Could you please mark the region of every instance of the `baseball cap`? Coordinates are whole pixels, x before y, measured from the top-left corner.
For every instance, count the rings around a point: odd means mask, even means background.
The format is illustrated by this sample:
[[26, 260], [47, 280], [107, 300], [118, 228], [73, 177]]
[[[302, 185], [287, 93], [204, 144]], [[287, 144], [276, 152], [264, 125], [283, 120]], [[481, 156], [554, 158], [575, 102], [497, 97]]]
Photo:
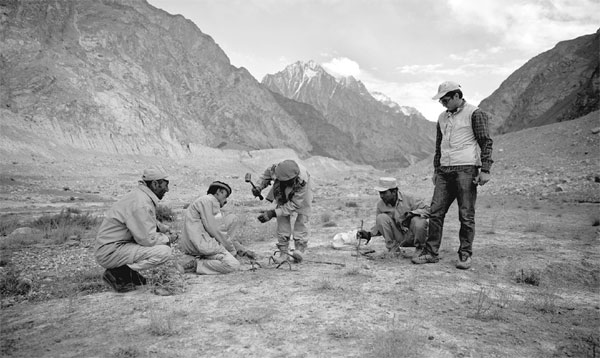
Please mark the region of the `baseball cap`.
[[378, 185], [373, 188], [379, 192], [383, 192], [386, 191], [390, 189], [397, 188], [398, 186], [397, 181], [395, 178], [389, 177], [381, 177], [380, 179], [379, 177]]
[[441, 83], [438, 88], [438, 93], [434, 96], [431, 98], [434, 100], [438, 100], [443, 97], [446, 93], [457, 90], [461, 89], [461, 87], [458, 83], [451, 81], [447, 81], [442, 83]]

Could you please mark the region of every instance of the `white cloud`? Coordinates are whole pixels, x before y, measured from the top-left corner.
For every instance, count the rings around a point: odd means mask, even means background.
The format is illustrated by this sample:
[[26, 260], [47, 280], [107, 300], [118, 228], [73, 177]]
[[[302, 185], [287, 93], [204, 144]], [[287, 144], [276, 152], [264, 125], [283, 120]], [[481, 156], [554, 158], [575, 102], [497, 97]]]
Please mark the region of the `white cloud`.
[[[439, 64], [421, 65], [409, 65], [398, 67], [397, 72], [401, 74], [412, 75], [416, 75], [428, 77], [435, 76], [456, 77], [461, 76], [472, 77], [479, 76], [483, 74], [489, 74], [506, 75], [512, 73], [518, 67], [512, 66], [504, 66], [492, 64], [478, 63], [465, 63], [458, 65], [443, 65]], [[468, 60], [467, 56], [463, 58], [456, 57], [453, 59], [464, 61]]]
[[550, 49], [558, 41], [573, 38], [596, 31], [600, 22], [600, 2], [596, 0], [541, 0], [533, 2], [529, 2], [518, 0], [505, 0], [501, 2], [494, 0], [480, 0], [475, 7], [469, 0], [448, 0], [447, 4], [452, 12], [451, 16], [455, 18], [466, 27], [476, 26], [499, 36], [501, 42], [498, 45], [531, 53], [538, 53]]
[[377, 91], [385, 94], [390, 97], [393, 101], [403, 106], [409, 106], [415, 108], [425, 116], [428, 120], [433, 121], [437, 120], [437, 117], [444, 109], [438, 102], [430, 99], [435, 93], [440, 81], [420, 81], [418, 82], [396, 83], [366, 83], [365, 86], [371, 91]]
[[424, 65], [407, 65], [401, 66], [396, 69], [399, 73], [406, 74], [415, 74], [430, 73], [434, 73], [438, 71], [442, 66], [442, 64], [428, 64]]
[[360, 78], [361, 72], [360, 67], [358, 63], [352, 60], [345, 57], [332, 58], [329, 62], [322, 63], [323, 68], [329, 73], [336, 77], [343, 76], [352, 76], [355, 78]]

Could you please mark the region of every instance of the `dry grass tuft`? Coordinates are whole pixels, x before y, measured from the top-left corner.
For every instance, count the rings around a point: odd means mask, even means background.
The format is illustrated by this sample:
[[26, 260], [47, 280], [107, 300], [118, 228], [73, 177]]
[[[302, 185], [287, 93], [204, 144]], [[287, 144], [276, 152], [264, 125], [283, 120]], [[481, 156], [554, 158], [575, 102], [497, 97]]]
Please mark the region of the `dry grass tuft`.
[[474, 298], [468, 298], [467, 303], [472, 305], [472, 312], [470, 316], [481, 321], [500, 320], [502, 319], [501, 309], [508, 308], [512, 300], [512, 295], [505, 290], [480, 286]]
[[142, 354], [137, 348], [133, 347], [127, 347], [125, 348], [119, 348], [114, 352], [113, 356], [116, 358], [135, 358], [140, 357], [143, 355]]
[[100, 219], [88, 213], [81, 213], [79, 209], [68, 208], [62, 210], [60, 213], [52, 215], [44, 215], [28, 223], [20, 223], [13, 217], [7, 216], [0, 218], [0, 230], [9, 234], [18, 227], [28, 227], [34, 230], [30, 233], [26, 234], [17, 234], [11, 235], [2, 242], [2, 249], [24, 247], [38, 244], [44, 241], [50, 244], [61, 244], [71, 237], [82, 238], [85, 232], [96, 228], [100, 224]]
[[158, 309], [150, 311], [149, 316], [150, 320], [149, 327], [149, 331], [152, 335], [159, 336], [172, 336], [178, 334], [179, 332], [176, 327], [173, 314], [171, 312]]
[[545, 288], [537, 292], [532, 293], [527, 301], [531, 304], [534, 309], [543, 313], [555, 314], [558, 313], [558, 307], [556, 302], [558, 298], [553, 289], [549, 288]]
[[540, 275], [538, 271], [536, 270], [529, 270], [521, 269], [519, 273], [517, 275], [515, 279], [517, 283], [522, 283], [531, 285], [535, 286], [539, 286], [540, 282]]
[[543, 227], [542, 223], [536, 222], [529, 222], [526, 226], [524, 230], [526, 232], [539, 232]]
[[0, 236], [6, 236], [10, 234], [21, 225], [19, 221], [15, 216], [9, 214], [5, 214], [0, 216]]
[[427, 356], [426, 352], [421, 351], [426, 344], [425, 339], [417, 334], [415, 328], [404, 324], [400, 324], [394, 315], [392, 322], [389, 327], [385, 332], [376, 334], [376, 341], [373, 345], [370, 356], [380, 358], [394, 358], [401, 357], [410, 358]]
[[316, 284], [315, 290], [320, 291], [329, 291], [341, 289], [342, 288], [334, 284], [331, 280], [327, 278], [320, 279], [322, 280], [317, 281], [317, 286]]
[[186, 288], [185, 276], [175, 269], [174, 265], [168, 263], [149, 270], [143, 274], [147, 279], [148, 286], [152, 292], [158, 295], [175, 295], [184, 293]]
[[8, 266], [6, 270], [3, 270], [0, 276], [0, 293], [2, 297], [11, 296], [24, 295], [29, 293], [32, 287], [32, 282], [21, 275], [21, 271], [17, 270], [14, 266]]

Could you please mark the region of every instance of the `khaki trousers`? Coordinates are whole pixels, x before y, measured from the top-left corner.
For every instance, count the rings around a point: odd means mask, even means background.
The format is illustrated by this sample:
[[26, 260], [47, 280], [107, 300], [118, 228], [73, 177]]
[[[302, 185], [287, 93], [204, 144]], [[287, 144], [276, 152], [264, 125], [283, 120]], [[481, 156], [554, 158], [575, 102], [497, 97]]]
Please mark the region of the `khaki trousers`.
[[170, 247], [166, 245], [157, 245], [150, 247], [142, 246], [136, 243], [116, 243], [103, 246], [95, 252], [96, 260], [101, 266], [108, 269], [128, 265], [131, 269], [136, 271], [153, 268], [167, 262], [172, 256], [172, 251]]
[[397, 251], [399, 247], [415, 247], [420, 248], [424, 247], [427, 237], [428, 219], [416, 216], [411, 219], [407, 232], [402, 232], [398, 227], [393, 219], [387, 214], [379, 214], [376, 218], [376, 224], [375, 226], [378, 232], [382, 234], [384, 237], [386, 248], [391, 252]]

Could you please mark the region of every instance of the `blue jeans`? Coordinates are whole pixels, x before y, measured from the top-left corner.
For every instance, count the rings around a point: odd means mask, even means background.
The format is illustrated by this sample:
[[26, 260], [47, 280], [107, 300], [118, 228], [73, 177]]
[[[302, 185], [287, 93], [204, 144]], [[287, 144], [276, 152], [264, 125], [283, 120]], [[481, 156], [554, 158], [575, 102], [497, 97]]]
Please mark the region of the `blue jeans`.
[[442, 167], [441, 173], [437, 173], [434, 192], [431, 204], [431, 212], [429, 222], [429, 232], [425, 250], [433, 256], [437, 256], [442, 241], [443, 227], [445, 216], [451, 204], [456, 199], [458, 204], [460, 227], [459, 235], [460, 245], [458, 251], [459, 255], [464, 253], [472, 256], [472, 248], [475, 232], [475, 207], [477, 195], [477, 185], [473, 183], [474, 178], [478, 175], [478, 168], [474, 166], [454, 171], [449, 171], [445, 172]]

